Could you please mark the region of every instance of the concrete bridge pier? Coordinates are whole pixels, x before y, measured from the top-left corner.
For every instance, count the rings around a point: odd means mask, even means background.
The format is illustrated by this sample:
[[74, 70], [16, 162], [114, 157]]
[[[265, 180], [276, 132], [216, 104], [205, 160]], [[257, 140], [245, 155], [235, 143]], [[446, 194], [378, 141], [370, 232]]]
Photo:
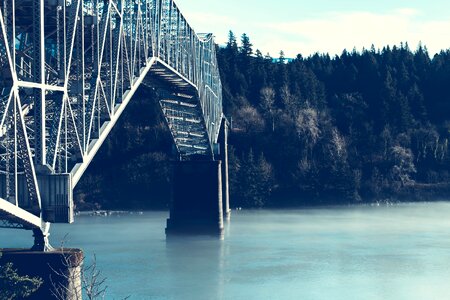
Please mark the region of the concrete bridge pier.
[[175, 163], [173, 176], [172, 197], [172, 203], [170, 213], [170, 218], [167, 220], [166, 235], [181, 234], [205, 234], [222, 236], [224, 229], [224, 219], [229, 221], [231, 213], [229, 202], [228, 161], [227, 141], [228, 135], [228, 121], [223, 117], [218, 138], [218, 143], [215, 148], [215, 160], [210, 160], [206, 159], [202, 160], [180, 161]]
[[189, 234], [193, 234], [223, 236], [223, 220], [222, 193], [222, 161], [209, 161], [184, 161], [176, 162], [174, 168], [173, 182], [172, 205], [170, 212], [170, 218], [167, 220], [166, 235]]
[[83, 259], [83, 252], [79, 249], [56, 249], [52, 251], [45, 252], [41, 251], [32, 251], [28, 249], [0, 249], [2, 255], [0, 259], [0, 264], [13, 263], [13, 268], [17, 270], [20, 276], [39, 277], [44, 281], [37, 291], [27, 298], [31, 300], [45, 300], [60, 299], [75, 300], [82, 299], [81, 282], [81, 271]]

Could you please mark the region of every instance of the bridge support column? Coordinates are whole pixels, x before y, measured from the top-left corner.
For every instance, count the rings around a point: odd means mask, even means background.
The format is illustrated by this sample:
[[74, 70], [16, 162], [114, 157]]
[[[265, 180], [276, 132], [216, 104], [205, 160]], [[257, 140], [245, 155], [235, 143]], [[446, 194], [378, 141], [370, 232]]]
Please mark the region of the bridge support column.
[[222, 166], [221, 170], [222, 174], [222, 193], [223, 211], [225, 220], [230, 220], [231, 212], [229, 202], [229, 189], [228, 156], [228, 121], [224, 118], [223, 118], [220, 131], [218, 140], [220, 149], [219, 158], [222, 162]]
[[182, 161], [176, 163], [174, 168], [173, 185], [173, 196], [170, 217], [167, 221], [166, 235], [181, 234], [202, 234], [222, 236], [223, 232], [222, 182], [222, 161]]
[[31, 300], [52, 299], [67, 299], [69, 300], [82, 299], [81, 290], [81, 270], [83, 259], [83, 252], [79, 249], [60, 249], [49, 252], [33, 251], [21, 249], [0, 249], [2, 256], [0, 259], [0, 264], [13, 263], [13, 268], [17, 270], [20, 276], [39, 277], [44, 281], [37, 291], [27, 298]]

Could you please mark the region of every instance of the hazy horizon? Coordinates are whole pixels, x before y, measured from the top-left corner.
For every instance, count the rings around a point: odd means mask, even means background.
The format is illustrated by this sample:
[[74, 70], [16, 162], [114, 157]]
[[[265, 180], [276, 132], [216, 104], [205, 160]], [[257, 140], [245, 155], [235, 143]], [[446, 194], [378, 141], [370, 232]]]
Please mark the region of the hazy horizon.
[[[354, 50], [359, 54], [366, 50], [371, 50], [371, 46], [369, 47], [363, 47], [360, 49], [355, 48], [349, 49], [345, 48], [340, 52], [335, 53], [323, 52], [319, 50], [313, 52], [306, 55], [300, 52], [291, 56], [286, 55], [286, 51], [282, 49], [285, 54], [285, 59], [292, 60], [296, 59], [298, 55], [302, 55], [303, 58], [307, 58], [313, 56], [317, 54], [322, 55], [328, 55], [332, 58], [336, 56], [341, 56], [345, 51], [348, 53], [353, 53]], [[430, 53], [428, 46], [420, 42], [416, 45], [411, 45], [407, 42], [399, 42], [398, 44], [388, 45], [384, 45], [380, 47], [374, 46], [376, 52], [381, 52], [385, 48], [390, 47], [391, 50], [394, 47], [400, 48], [402, 43], [405, 48], [407, 43], [410, 51], [415, 52], [418, 50], [419, 46], [422, 46], [422, 48], [427, 50], [431, 59], [434, 55], [438, 54], [442, 51], [450, 51], [450, 47], [443, 49], [438, 50], [434, 53]], [[276, 60], [280, 57], [280, 53], [269, 53], [263, 49], [255, 48], [253, 49], [254, 53], [253, 54], [256, 58], [256, 54], [255, 52], [257, 49], [261, 51], [263, 55], [270, 54], [271, 57]], [[219, 47], [225, 48], [227, 45], [227, 43], [218, 43]], [[239, 46], [241, 44], [240, 40], [241, 36], [237, 35], [236, 36], [237, 41]], [[250, 35], [250, 43], [252, 41]], [[295, 53], [295, 50], [290, 52]]]

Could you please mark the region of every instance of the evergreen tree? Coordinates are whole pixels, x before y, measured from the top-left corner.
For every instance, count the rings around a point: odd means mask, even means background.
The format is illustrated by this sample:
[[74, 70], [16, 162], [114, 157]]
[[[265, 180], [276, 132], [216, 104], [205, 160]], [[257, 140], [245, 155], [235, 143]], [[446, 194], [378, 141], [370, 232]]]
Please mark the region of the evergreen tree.
[[280, 64], [284, 64], [286, 62], [285, 55], [284, 51], [282, 49], [279, 54], [279, 58], [278, 60]]
[[228, 36], [228, 40], [226, 50], [227, 48], [228, 52], [229, 50], [231, 55], [235, 55], [237, 53], [238, 47], [236, 37], [234, 33], [230, 30]]
[[243, 207], [262, 207], [266, 205], [272, 191], [273, 179], [273, 175], [272, 166], [267, 161], [262, 153], [261, 154], [258, 159], [255, 159], [252, 148], [242, 160], [239, 176], [240, 182], [239, 181], [240, 189], [240, 202]]
[[248, 57], [252, 55], [253, 53], [252, 45], [248, 36], [245, 32], [243, 35], [242, 33], [241, 41], [240, 54], [245, 57]]

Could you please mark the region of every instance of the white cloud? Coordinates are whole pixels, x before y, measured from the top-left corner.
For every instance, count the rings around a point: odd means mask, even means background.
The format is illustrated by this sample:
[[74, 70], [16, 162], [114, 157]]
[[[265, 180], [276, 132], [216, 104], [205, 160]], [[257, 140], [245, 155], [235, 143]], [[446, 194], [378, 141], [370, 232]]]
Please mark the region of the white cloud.
[[420, 14], [420, 13], [417, 9], [411, 8], [401, 8], [397, 10], [398, 13], [402, 15], [409, 16], [415, 16]]
[[275, 56], [282, 48], [288, 56], [294, 56], [298, 53], [309, 55], [317, 52], [335, 54], [340, 54], [343, 49], [351, 50], [355, 47], [360, 51], [363, 47], [368, 48], [373, 44], [377, 47], [382, 47], [386, 45], [397, 45], [401, 42], [408, 42], [413, 50], [420, 41], [427, 46], [431, 54], [450, 47], [450, 20], [436, 21], [428, 21], [420, 18], [420, 12], [414, 9], [405, 8], [383, 14], [360, 11], [340, 13], [328, 13], [319, 17], [291, 22], [256, 24], [265, 29], [263, 34], [254, 35], [255, 46], [269, 52]]
[[193, 29], [211, 28], [211, 24], [213, 23], [215, 27], [231, 26], [235, 26], [239, 22], [237, 20], [231, 17], [223, 15], [213, 13], [201, 12], [189, 12], [186, 14], [186, 18], [189, 24], [193, 24], [191, 25], [195, 28]]
[[[226, 43], [228, 37], [228, 33], [229, 29], [238, 25], [238, 20], [228, 16], [212, 13], [206, 12], [192, 11], [188, 11], [184, 14], [188, 22], [192, 27], [196, 33], [209, 33], [213, 32], [215, 39], [217, 43], [222, 44]], [[213, 24], [214, 30], [211, 30]]]

